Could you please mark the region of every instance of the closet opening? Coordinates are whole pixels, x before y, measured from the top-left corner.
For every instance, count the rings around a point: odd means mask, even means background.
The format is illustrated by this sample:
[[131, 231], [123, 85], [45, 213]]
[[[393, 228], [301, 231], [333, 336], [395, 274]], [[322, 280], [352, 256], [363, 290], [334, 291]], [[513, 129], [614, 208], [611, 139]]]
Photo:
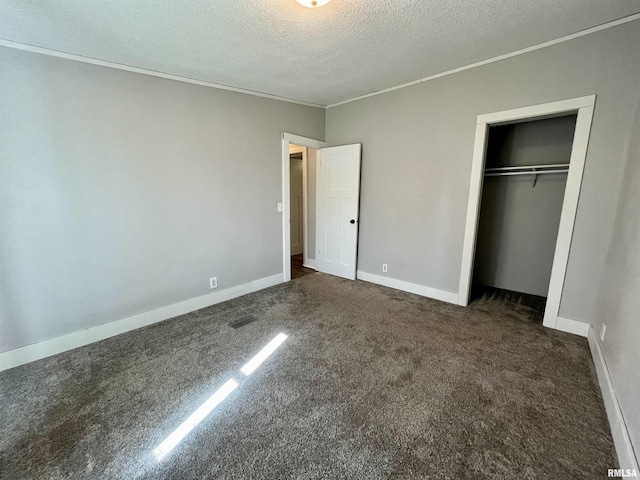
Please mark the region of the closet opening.
[[577, 114], [493, 126], [489, 126], [473, 268], [470, 303], [495, 308], [517, 309], [533, 322], [542, 324], [546, 306], [576, 126]]
[[[477, 115], [467, 211], [458, 293], [458, 304], [466, 307], [469, 303], [475, 270], [476, 246], [485, 179], [490, 181], [495, 177], [528, 177], [529, 187], [535, 193], [544, 177], [545, 183], [552, 183], [553, 176], [566, 174], [559, 222], [551, 236], [555, 241], [555, 245], [543, 319], [543, 326], [586, 336], [588, 332], [588, 324], [561, 315], [561, 304], [569, 259], [572, 239], [596, 100], [596, 95], [585, 96]], [[524, 156], [526, 164], [505, 163], [501, 155], [513, 162], [513, 150], [520, 142], [512, 131], [511, 142], [506, 128], [501, 135], [508, 138], [505, 145], [491, 146], [491, 156], [496, 150], [504, 153], [495, 158], [488, 159], [490, 138], [500, 138], [500, 127], [521, 124], [525, 126], [514, 128], [545, 131], [551, 123], [544, 124], [536, 122], [555, 119], [561, 117], [571, 117], [557, 122], [570, 122], [558, 131], [569, 130], [571, 125], [575, 125], [567, 173], [565, 163], [550, 163], [564, 160], [545, 159], [537, 153], [535, 159]], [[517, 197], [518, 189], [504, 186], [503, 198], [510, 201], [497, 204], [499, 210], [492, 214], [485, 214], [490, 223], [497, 223], [499, 235], [489, 236], [490, 248], [498, 249], [497, 264], [483, 266], [485, 274], [487, 268], [505, 267], [508, 249], [517, 243], [518, 251], [523, 251], [521, 244], [530, 244], [528, 237], [522, 235], [522, 230], [518, 230], [515, 243], [507, 243], [509, 228], [513, 226], [514, 216], [505, 210], [512, 205], [511, 196]], [[558, 132], [525, 137], [528, 151], [544, 153], [555, 138]], [[515, 216], [516, 224], [525, 225], [524, 232], [533, 230], [528, 221], [523, 223], [523, 217]], [[518, 271], [520, 277], [533, 277], [536, 270]], [[514, 284], [501, 284], [500, 288], [507, 291], [511, 288], [521, 288]], [[534, 250], [526, 254], [529, 264], [536, 254]], [[477, 285], [483, 285], [482, 274], [479, 270]], [[491, 205], [491, 198], [488, 193], [485, 205]], [[553, 242], [548, 237], [541, 245]], [[488, 161], [489, 168], [484, 164]]]

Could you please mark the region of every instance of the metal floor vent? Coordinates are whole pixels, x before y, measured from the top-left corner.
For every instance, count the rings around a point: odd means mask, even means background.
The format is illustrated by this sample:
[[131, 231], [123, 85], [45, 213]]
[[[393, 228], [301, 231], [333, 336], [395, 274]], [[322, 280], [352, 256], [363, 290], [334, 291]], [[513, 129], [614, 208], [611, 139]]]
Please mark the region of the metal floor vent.
[[254, 316], [250, 315], [250, 316], [245, 317], [235, 322], [230, 323], [229, 326], [235, 329], [239, 328], [253, 322], [257, 320], [258, 319]]

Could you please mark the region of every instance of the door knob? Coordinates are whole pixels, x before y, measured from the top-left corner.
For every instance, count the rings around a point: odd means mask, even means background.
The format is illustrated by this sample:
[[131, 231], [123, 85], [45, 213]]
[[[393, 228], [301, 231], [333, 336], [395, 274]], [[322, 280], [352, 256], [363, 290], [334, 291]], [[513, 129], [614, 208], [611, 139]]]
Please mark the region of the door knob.
[[355, 219], [351, 219], [350, 222], [351, 224], [355, 224], [356, 223]]

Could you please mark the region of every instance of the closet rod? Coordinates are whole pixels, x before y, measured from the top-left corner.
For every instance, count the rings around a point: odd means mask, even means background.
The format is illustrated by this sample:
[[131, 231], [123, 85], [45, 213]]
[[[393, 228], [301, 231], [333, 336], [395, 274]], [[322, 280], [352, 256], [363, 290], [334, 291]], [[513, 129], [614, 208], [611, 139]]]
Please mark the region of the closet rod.
[[504, 176], [525, 175], [537, 175], [541, 174], [564, 173], [568, 173], [568, 169], [561, 169], [563, 170], [557, 169], [559, 170], [545, 170], [523, 171], [513, 171], [491, 172], [486, 172], [484, 176]]
[[539, 165], [517, 166], [498, 167], [490, 168], [486, 168], [485, 172], [490, 173], [508, 171], [515, 171], [535, 169], [543, 169], [547, 170], [549, 169], [564, 168], [568, 170], [569, 164], [547, 164], [545, 165]]

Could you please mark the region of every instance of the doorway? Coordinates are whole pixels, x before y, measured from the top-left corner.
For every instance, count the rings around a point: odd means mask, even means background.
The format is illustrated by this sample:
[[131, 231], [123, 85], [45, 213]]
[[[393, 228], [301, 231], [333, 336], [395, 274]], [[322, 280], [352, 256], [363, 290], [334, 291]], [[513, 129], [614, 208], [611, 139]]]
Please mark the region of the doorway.
[[[283, 277], [285, 282], [291, 280], [292, 251], [295, 252], [298, 247], [294, 237], [299, 234], [298, 227], [300, 223], [296, 204], [298, 199], [292, 199], [292, 153], [296, 154], [298, 148], [306, 152], [306, 162], [302, 161], [303, 177], [303, 213], [302, 244], [303, 266], [316, 269], [320, 272], [355, 280], [356, 276], [357, 260], [358, 226], [361, 155], [361, 145], [357, 144], [329, 147], [323, 142], [291, 134], [286, 133], [282, 134], [282, 182], [283, 188], [282, 203], [278, 205], [278, 210], [283, 213]], [[307, 177], [313, 166], [311, 162], [315, 152], [315, 182], [310, 182]], [[309, 221], [311, 206], [315, 201], [315, 222]], [[315, 235], [308, 233], [315, 228]], [[292, 238], [292, 223], [295, 230]], [[313, 191], [315, 186], [315, 195], [308, 193]], [[295, 217], [292, 222], [292, 212]]]
[[[516, 176], [516, 172], [527, 171], [527, 175], [534, 178], [537, 166], [538, 177], [542, 177], [542, 170], [566, 169], [566, 179], [564, 186], [556, 238], [551, 238], [554, 245], [544, 312], [543, 325], [552, 328], [557, 328], [559, 310], [581, 184], [596, 97], [592, 96], [583, 97], [478, 116], [477, 121], [465, 234], [458, 297], [458, 303], [463, 306], [467, 306], [471, 297], [471, 288], [473, 283], [476, 248], [484, 241], [478, 237], [486, 174], [503, 174], [510, 171], [509, 176]], [[535, 164], [507, 167], [491, 165], [493, 160], [488, 160], [490, 129], [530, 121], [542, 120], [555, 117], [565, 117], [575, 115], [575, 124], [568, 165], [555, 166]]]
[[290, 235], [291, 275], [292, 279], [300, 278], [316, 271], [314, 250], [315, 250], [315, 204], [316, 164], [317, 150], [299, 145], [290, 144], [289, 148], [290, 168], [290, 193], [289, 197], [290, 219]]
[[[309, 163], [313, 161], [312, 170], [315, 165], [315, 154], [317, 150], [325, 146], [325, 142], [284, 132], [282, 138], [282, 202], [279, 206], [279, 210], [283, 213], [282, 227], [283, 235], [283, 277], [285, 282], [292, 280], [292, 265], [311, 270], [316, 269], [314, 252], [315, 248], [315, 219], [311, 234], [309, 231], [310, 222], [308, 213], [311, 206], [315, 206], [315, 195], [309, 195]], [[292, 192], [291, 185], [292, 157], [299, 154], [303, 159], [301, 166], [302, 172], [302, 197], [300, 201], [301, 206], [293, 205], [294, 223], [298, 218], [298, 224], [302, 223], [302, 232], [298, 231], [294, 234], [302, 238], [298, 242], [302, 243], [302, 262], [299, 256], [292, 258], [292, 221]], [[302, 220], [300, 221], [300, 209], [302, 213]], [[311, 189], [315, 193], [314, 184]], [[314, 237], [312, 241], [309, 237]]]

